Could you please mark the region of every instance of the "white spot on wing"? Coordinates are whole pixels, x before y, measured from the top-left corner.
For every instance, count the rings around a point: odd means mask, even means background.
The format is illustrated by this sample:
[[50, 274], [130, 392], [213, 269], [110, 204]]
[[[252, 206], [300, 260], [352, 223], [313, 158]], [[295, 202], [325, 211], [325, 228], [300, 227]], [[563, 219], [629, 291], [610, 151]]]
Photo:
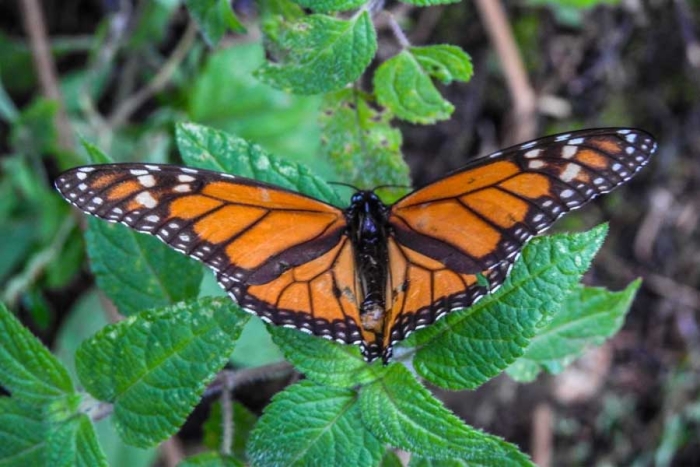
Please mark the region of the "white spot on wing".
[[524, 157], [529, 158], [534, 158], [538, 156], [540, 154], [541, 150], [539, 149], [534, 149], [529, 151], [524, 154]]
[[562, 158], [566, 159], [570, 159], [574, 157], [578, 150], [577, 146], [567, 145], [563, 146], [561, 154]]
[[138, 203], [147, 208], [151, 209], [157, 206], [157, 201], [149, 192], [145, 191], [138, 194], [135, 199]]
[[566, 182], [569, 182], [575, 179], [581, 171], [581, 167], [577, 164], [570, 163], [565, 166], [565, 168], [560, 175], [560, 179]]
[[80, 180], [84, 180], [87, 178], [87, 174], [83, 172], [79, 171], [77, 172], [76, 173], [76, 177]]
[[528, 168], [533, 169], [538, 169], [543, 167], [547, 165], [546, 164], [544, 161], [538, 160], [532, 160], [534, 161], [529, 161], [528, 166]]
[[178, 175], [178, 177], [177, 177], [179, 181], [185, 183], [190, 182], [195, 180], [194, 177], [193, 177], [189, 175]]
[[148, 174], [148, 172], [147, 170], [139, 169], [133, 169], [129, 171], [131, 172], [130, 173], [135, 176], [139, 176]]
[[152, 175], [148, 174], [149, 175], [144, 175], [140, 176], [137, 178], [140, 184], [146, 188], [150, 188], [154, 186], [156, 182], [154, 177]]
[[186, 184], [179, 184], [181, 185], [176, 185], [173, 189], [173, 191], [183, 193], [192, 191], [190, 185]]

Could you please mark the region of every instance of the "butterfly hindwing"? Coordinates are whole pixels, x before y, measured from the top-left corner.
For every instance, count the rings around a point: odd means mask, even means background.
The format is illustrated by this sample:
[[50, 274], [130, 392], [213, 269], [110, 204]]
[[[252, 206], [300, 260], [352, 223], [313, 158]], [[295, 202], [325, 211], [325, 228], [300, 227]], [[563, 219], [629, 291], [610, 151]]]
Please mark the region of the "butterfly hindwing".
[[626, 129], [601, 129], [580, 131], [543, 138], [507, 149], [477, 160], [466, 167], [402, 198], [392, 206], [389, 220], [398, 242], [444, 264], [455, 271], [471, 274], [486, 270], [517, 255], [526, 241], [550, 227], [563, 214], [579, 207], [601, 194], [609, 192], [629, 179], [647, 163], [656, 146], [652, 138], [643, 131]]
[[122, 223], [138, 231], [155, 235], [170, 246], [203, 262], [216, 271], [219, 282], [242, 307], [275, 324], [297, 327], [311, 333], [349, 343], [359, 343], [361, 339], [354, 278], [354, 266], [349, 242], [345, 234], [346, 222], [342, 211], [323, 202], [277, 187], [221, 173], [168, 165], [126, 164], [108, 164], [75, 168], [64, 173], [56, 180], [56, 186], [64, 197], [83, 211], [109, 221]]

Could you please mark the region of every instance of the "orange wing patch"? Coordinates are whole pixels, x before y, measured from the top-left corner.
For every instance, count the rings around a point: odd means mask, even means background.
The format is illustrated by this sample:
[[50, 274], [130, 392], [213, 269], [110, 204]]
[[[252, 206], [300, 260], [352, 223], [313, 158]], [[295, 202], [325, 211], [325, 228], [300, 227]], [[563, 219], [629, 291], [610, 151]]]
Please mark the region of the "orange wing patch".
[[634, 130], [611, 130], [606, 129], [577, 132], [550, 137], [510, 148], [486, 158], [479, 159], [463, 169], [405, 197], [392, 206], [389, 220], [399, 242], [461, 273], [473, 274], [490, 269], [502, 262], [514, 258], [528, 239], [545, 230], [566, 212], [578, 208], [599, 195], [610, 191], [624, 182], [645, 165], [655, 148], [653, 140], [645, 133]]
[[473, 274], [459, 274], [447, 268], [443, 264], [402, 245], [390, 238], [389, 243], [389, 259], [391, 267], [388, 288], [387, 316], [383, 336], [382, 349], [390, 349], [393, 344], [403, 339], [414, 330], [427, 326], [454, 309], [468, 307], [489, 292], [495, 290], [505, 279], [511, 263], [506, 263], [492, 270], [483, 272], [483, 276], [488, 282], [488, 286], [478, 284], [478, 277]]
[[376, 334], [362, 330], [359, 307], [357, 289], [353, 272], [355, 270], [351, 245], [346, 236], [336, 246], [314, 260], [286, 271], [277, 278], [264, 284], [247, 286], [234, 281], [229, 277], [218, 276], [221, 283], [236, 299], [241, 306], [254, 310], [265, 320], [274, 324], [295, 326], [312, 334], [333, 339], [343, 343], [372, 345], [375, 341]]

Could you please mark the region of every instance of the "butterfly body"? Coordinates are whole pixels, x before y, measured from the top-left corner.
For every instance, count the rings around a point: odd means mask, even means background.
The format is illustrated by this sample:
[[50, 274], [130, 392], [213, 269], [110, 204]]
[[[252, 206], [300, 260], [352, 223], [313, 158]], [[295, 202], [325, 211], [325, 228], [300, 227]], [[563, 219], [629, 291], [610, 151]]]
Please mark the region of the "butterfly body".
[[380, 338], [384, 331], [384, 318], [386, 314], [388, 269], [389, 261], [387, 246], [387, 241], [389, 225], [387, 221], [387, 216], [389, 209], [379, 198], [376, 194], [370, 191], [358, 191], [352, 196], [350, 205], [345, 211], [347, 222], [347, 234], [351, 241], [357, 273], [358, 289], [362, 294], [358, 298], [360, 305], [359, 309], [362, 327], [366, 331], [376, 333]]
[[452, 311], [468, 307], [502, 284], [526, 241], [551, 226], [559, 217], [627, 181], [646, 164], [657, 146], [652, 137], [641, 130], [613, 129], [586, 130], [557, 135], [518, 145], [476, 160], [465, 167], [403, 197], [392, 205], [383, 204], [373, 191], [357, 191], [346, 209], [276, 186], [228, 174], [171, 165], [137, 164], [110, 164], [79, 167], [61, 174], [56, 181], [57, 190], [70, 202], [87, 213], [157, 237], [170, 246], [208, 265], [216, 274], [218, 282], [241, 307], [275, 325], [293, 327], [310, 334], [360, 346], [366, 360], [389, 359], [394, 344]]

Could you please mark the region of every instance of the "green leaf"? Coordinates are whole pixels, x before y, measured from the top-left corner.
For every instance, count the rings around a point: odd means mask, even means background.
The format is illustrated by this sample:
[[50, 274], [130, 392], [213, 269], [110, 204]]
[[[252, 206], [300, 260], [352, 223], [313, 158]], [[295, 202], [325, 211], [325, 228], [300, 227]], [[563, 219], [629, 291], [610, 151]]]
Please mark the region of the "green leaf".
[[624, 322], [624, 318], [641, 283], [639, 279], [630, 284], [624, 291], [612, 292], [605, 289], [579, 286], [568, 295], [551, 321], [538, 331], [536, 337], [532, 339], [524, 355], [507, 369], [508, 374], [518, 381], [525, 382], [532, 381], [542, 369], [554, 374], [561, 372], [565, 366], [582, 354], [586, 347], [599, 345], [618, 331]]
[[460, 458], [469, 461], [470, 465], [532, 465], [524, 454], [514, 446], [496, 437], [467, 426], [433, 397], [427, 389], [417, 382], [404, 366], [397, 364], [391, 364], [385, 377], [371, 384], [361, 388], [359, 400], [362, 419], [366, 428], [385, 443], [420, 456], [439, 459]]
[[306, 375], [309, 379], [321, 384], [332, 386], [349, 388], [375, 380], [383, 373], [384, 369], [382, 363], [378, 361], [371, 365], [367, 364], [361, 355], [358, 346], [341, 344], [303, 333], [295, 329], [291, 329], [278, 326], [268, 326], [268, 330], [272, 336], [273, 340], [284, 354], [286, 359], [294, 365], [297, 370]]
[[113, 423], [109, 418], [105, 418], [95, 423], [95, 428], [98, 435], [100, 445], [106, 454], [109, 466], [149, 467], [154, 465], [158, 457], [158, 453], [157, 448], [142, 449], [127, 445], [120, 440]]
[[474, 465], [472, 463], [465, 460], [459, 459], [433, 459], [416, 456], [412, 456], [409, 463], [409, 467], [469, 467]]
[[96, 288], [91, 288], [81, 295], [71, 308], [66, 319], [62, 323], [55, 340], [54, 347], [54, 353], [61, 363], [65, 365], [75, 381], [77, 377], [74, 358], [79, 346], [83, 341], [97, 332], [109, 323]]
[[90, 419], [86, 415], [82, 414], [62, 420], [52, 420], [50, 433], [47, 438], [46, 446], [47, 460], [46, 465], [71, 467], [75, 466], [82, 467], [100, 466], [104, 467], [108, 466], [106, 458], [99, 445]]
[[[323, 110], [319, 119], [324, 136], [322, 140], [322, 153], [331, 160], [338, 174], [343, 174], [343, 180], [358, 187], [370, 189], [380, 185], [392, 184], [410, 186], [409, 168], [402, 158], [401, 147], [402, 139], [400, 131], [392, 127], [390, 123], [392, 117], [389, 113], [376, 110], [368, 101], [368, 96], [353, 89], [346, 89], [335, 93], [327, 94], [324, 99]], [[402, 192], [393, 189], [394, 198], [398, 198]]]
[[43, 412], [34, 405], [26, 405], [15, 398], [4, 397], [0, 399], [0, 467], [46, 465], [46, 445], [47, 427], [43, 419]]
[[49, 401], [64, 397], [73, 393], [74, 389], [67, 370], [12, 314], [4, 305], [0, 303], [0, 368], [0, 386], [10, 392], [14, 398], [34, 404], [44, 404]]
[[453, 80], [466, 82], [470, 80], [473, 74], [473, 68], [470, 56], [459, 47], [451, 45], [434, 45], [422, 47], [411, 47], [409, 50], [426, 73], [445, 84], [450, 84]]
[[535, 238], [524, 248], [522, 256], [503, 286], [494, 294], [486, 297], [473, 306], [462, 311], [449, 314], [442, 320], [416, 333], [414, 338], [419, 347], [413, 362], [414, 366], [419, 374], [438, 386], [450, 389], [469, 389], [477, 387], [503, 370], [522, 355], [541, 322], [556, 311], [568, 293], [578, 282], [602, 243], [607, 232], [607, 225], [602, 225], [584, 233], [566, 234]]
[[206, 41], [211, 46], [216, 46], [228, 29], [238, 32], [245, 32], [245, 29], [233, 12], [230, 0], [186, 0], [185, 4], [191, 16], [193, 17]]
[[92, 270], [99, 286], [114, 303], [121, 313], [128, 316], [146, 309], [160, 307], [196, 297], [203, 272], [202, 267], [193, 260], [171, 249], [157, 238], [134, 231], [122, 225], [108, 223], [100, 219], [88, 218], [86, 234], [86, 244]]
[[[251, 432], [254, 426], [257, 421], [257, 417], [240, 403], [234, 401], [232, 405], [233, 411], [233, 429], [232, 452], [238, 459], [245, 459], [245, 448]], [[203, 444], [211, 450], [220, 450], [222, 446], [223, 435], [222, 408], [220, 401], [212, 405], [207, 419], [203, 427], [204, 433]]]
[[80, 379], [86, 389], [98, 399], [114, 403], [114, 415], [117, 428], [124, 441], [135, 446], [147, 447], [165, 439], [179, 428], [198, 401], [207, 384], [227, 361], [243, 326], [250, 317], [226, 298], [219, 297], [182, 303], [161, 309], [148, 311], [107, 327], [80, 347], [76, 355], [76, 365]]
[[245, 464], [233, 457], [216, 452], [204, 452], [188, 458], [178, 464], [178, 467], [244, 467]]
[[90, 467], [95, 466], [108, 466], [107, 460], [98, 441], [92, 422], [86, 415], [80, 415], [77, 419], [79, 424], [76, 435], [77, 459], [74, 465]]
[[248, 456], [252, 465], [260, 466], [293, 465], [311, 465], [323, 459], [324, 465], [345, 466], [376, 465], [382, 457], [384, 449], [380, 442], [363, 427], [354, 391], [350, 390], [317, 385], [309, 381], [302, 381], [277, 394], [266, 408], [251, 436], [248, 448]]
[[234, 134], [251, 142], [259, 144], [269, 151], [313, 166], [315, 170], [332, 180], [330, 169], [323, 160], [316, 157], [320, 136], [317, 118], [320, 101], [319, 96], [299, 96], [289, 94], [264, 84], [252, 76], [252, 71], [264, 63], [264, 50], [259, 43], [237, 45], [219, 50], [207, 57], [204, 67], [184, 96], [187, 100], [189, 119]]
[[288, 24], [280, 31], [277, 46], [285, 52], [282, 63], [266, 63], [257, 70], [255, 74], [261, 80], [277, 88], [300, 94], [316, 94], [338, 90], [360, 77], [371, 61], [377, 49], [376, 34], [368, 11], [363, 12], [347, 21], [323, 15], [310, 15]]
[[81, 137], [80, 141], [82, 145], [88, 156], [88, 158], [92, 164], [105, 164], [114, 162], [111, 158], [98, 147], [88, 140]]
[[365, 4], [368, 0], [293, 0], [298, 4], [305, 8], [307, 8], [320, 13], [329, 13], [345, 11], [356, 9]]
[[399, 118], [415, 123], [426, 124], [449, 118], [455, 108], [443, 98], [432, 82], [429, 76], [421, 67], [418, 61], [408, 50], [405, 50], [381, 64], [375, 73], [373, 81], [378, 103], [391, 111]]
[[266, 153], [261, 147], [229, 134], [203, 126], [190, 123], [176, 125], [176, 141], [184, 162], [191, 166], [233, 174], [254, 179], [297, 191], [338, 206], [341, 202], [334, 190], [323, 180], [317, 177], [303, 165], [287, 162]]
[[385, 452], [383, 457], [378, 467], [402, 467], [404, 465], [397, 455], [391, 450], [387, 449]]

